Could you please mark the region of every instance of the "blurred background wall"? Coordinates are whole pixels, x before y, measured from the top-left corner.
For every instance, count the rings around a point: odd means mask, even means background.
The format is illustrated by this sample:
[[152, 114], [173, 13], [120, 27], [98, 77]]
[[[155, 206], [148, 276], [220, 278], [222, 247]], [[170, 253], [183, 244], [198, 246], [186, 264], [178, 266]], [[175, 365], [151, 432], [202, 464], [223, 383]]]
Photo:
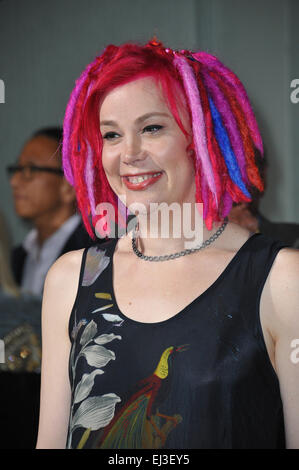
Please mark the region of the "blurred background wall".
[[262, 213], [274, 221], [299, 222], [299, 196], [297, 191], [299, 175], [298, 144], [299, 104], [292, 103], [290, 99], [292, 79], [299, 78], [299, 59], [297, 50], [299, 42], [299, 0], [84, 0], [4, 0], [0, 1], [0, 78], [5, 82], [5, 103], [0, 104], [0, 208], [6, 213], [14, 243], [19, 243], [28, 229], [14, 214], [9, 184], [5, 171], [6, 164], [14, 162], [24, 142], [33, 131], [43, 126], [62, 124], [65, 107], [75, 80], [85, 66], [109, 43], [119, 44], [128, 40], [145, 42], [154, 35], [172, 48], [203, 49], [218, 56], [224, 63], [235, 71], [246, 87], [258, 120], [269, 160], [268, 189], [262, 201]]

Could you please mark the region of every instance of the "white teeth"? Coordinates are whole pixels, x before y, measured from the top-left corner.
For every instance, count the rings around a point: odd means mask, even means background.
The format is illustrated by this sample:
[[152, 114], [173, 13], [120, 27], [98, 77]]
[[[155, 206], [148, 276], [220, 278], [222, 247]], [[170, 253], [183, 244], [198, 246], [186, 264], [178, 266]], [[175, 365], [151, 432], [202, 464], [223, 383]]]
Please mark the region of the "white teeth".
[[154, 174], [135, 177], [127, 177], [127, 180], [132, 183], [136, 183], [136, 184], [144, 181], [150, 178], [155, 177], [161, 174], [161, 172], [159, 172]]

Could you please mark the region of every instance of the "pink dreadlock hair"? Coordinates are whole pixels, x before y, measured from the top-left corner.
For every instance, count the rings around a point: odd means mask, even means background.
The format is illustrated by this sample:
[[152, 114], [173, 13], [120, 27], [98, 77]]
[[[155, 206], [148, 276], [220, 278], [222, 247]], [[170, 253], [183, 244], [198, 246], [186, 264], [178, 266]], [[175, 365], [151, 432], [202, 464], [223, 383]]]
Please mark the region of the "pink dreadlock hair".
[[166, 48], [158, 40], [153, 40], [143, 46], [127, 43], [119, 47], [110, 45], [85, 69], [77, 81], [66, 109], [64, 124], [63, 149], [63, 166], [66, 178], [76, 189], [78, 205], [86, 228], [91, 237], [95, 238], [93, 230], [99, 218], [96, 213], [96, 205], [102, 202], [108, 202], [114, 205], [117, 223], [126, 224], [126, 211], [124, 220], [123, 214], [118, 212], [118, 198], [109, 185], [101, 162], [102, 140], [99, 125], [99, 110], [100, 102], [107, 93], [116, 87], [142, 77], [151, 76], [161, 84], [165, 98], [176, 121], [183, 133], [187, 135], [180, 118], [177, 105], [178, 86], [182, 91], [187, 104], [192, 126], [196, 190], [196, 202], [203, 203], [203, 215], [207, 229], [211, 230], [214, 221], [220, 221], [228, 214], [234, 202], [249, 202], [251, 198], [250, 190], [254, 188], [263, 193], [264, 185], [257, 165], [258, 159], [263, 158], [263, 145], [254, 114], [245, 90], [238, 77], [215, 57], [204, 52], [176, 51]]

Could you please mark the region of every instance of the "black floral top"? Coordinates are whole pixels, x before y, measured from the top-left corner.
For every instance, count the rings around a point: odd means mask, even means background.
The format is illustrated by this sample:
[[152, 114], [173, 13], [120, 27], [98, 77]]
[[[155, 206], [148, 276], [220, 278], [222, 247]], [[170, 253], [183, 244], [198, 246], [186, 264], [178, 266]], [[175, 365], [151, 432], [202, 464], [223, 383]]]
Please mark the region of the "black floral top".
[[69, 365], [69, 373], [72, 392], [67, 448], [129, 449], [272, 448], [284, 447], [284, 428], [279, 383], [268, 356], [259, 319], [259, 303], [262, 289], [276, 255], [283, 245], [260, 234], [255, 234], [248, 239], [215, 282], [175, 316], [157, 323], [142, 323], [126, 317], [118, 307], [113, 288], [113, 256], [117, 239], [86, 249], [83, 254], [78, 292], [69, 323], [69, 332], [72, 343]]

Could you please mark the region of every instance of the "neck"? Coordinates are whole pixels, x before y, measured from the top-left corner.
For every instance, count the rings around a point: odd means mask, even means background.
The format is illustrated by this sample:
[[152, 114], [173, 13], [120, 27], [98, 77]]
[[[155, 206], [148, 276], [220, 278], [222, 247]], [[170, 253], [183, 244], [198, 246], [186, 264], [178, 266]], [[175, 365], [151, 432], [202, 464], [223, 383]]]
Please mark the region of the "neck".
[[138, 215], [139, 228], [137, 236], [137, 247], [142, 253], [149, 256], [164, 255], [195, 247], [200, 245], [212, 235], [222, 223], [216, 224], [211, 231], [206, 229], [201, 212], [201, 206], [194, 203], [190, 204], [184, 206], [181, 211], [161, 211], [160, 218], [157, 213], [152, 211], [149, 215]]

